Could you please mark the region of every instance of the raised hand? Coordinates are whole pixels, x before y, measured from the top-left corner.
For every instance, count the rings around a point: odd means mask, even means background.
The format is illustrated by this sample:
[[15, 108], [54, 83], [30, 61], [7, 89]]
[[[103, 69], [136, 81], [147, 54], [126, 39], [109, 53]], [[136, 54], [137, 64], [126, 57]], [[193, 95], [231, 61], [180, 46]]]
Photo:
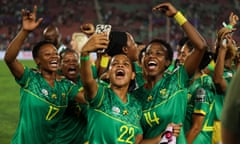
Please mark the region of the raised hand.
[[155, 6], [154, 6], [152, 10], [155, 11], [159, 11], [169, 17], [173, 17], [177, 12], [177, 9], [170, 3], [166, 2], [167, 3], [162, 3]]
[[217, 41], [216, 45], [219, 45], [220, 43], [224, 38], [227, 34], [233, 34], [231, 33], [235, 30], [224, 27], [222, 27], [217, 33]]
[[82, 52], [94, 52], [100, 49], [106, 49], [108, 47], [109, 41], [107, 35], [107, 33], [103, 33], [97, 34], [96, 33], [92, 35], [84, 46], [83, 45]]
[[28, 31], [32, 31], [37, 28], [40, 23], [42, 22], [43, 18], [39, 18], [37, 21], [36, 18], [37, 7], [35, 4], [33, 11], [33, 12], [28, 11], [30, 10], [23, 9], [21, 10], [22, 16], [22, 29]]
[[229, 50], [234, 53], [235, 49], [234, 51], [235, 48], [234, 43], [234, 41], [230, 33], [225, 33], [225, 34], [221, 39], [220, 44], [220, 48], [226, 50], [226, 51]]
[[239, 21], [239, 17], [235, 14], [232, 12], [231, 11], [229, 18], [229, 24], [233, 26], [234, 27], [237, 23]]
[[88, 35], [92, 35], [95, 31], [95, 28], [93, 24], [91, 23], [85, 23], [87, 24], [83, 24], [80, 26], [80, 30], [84, 33]]

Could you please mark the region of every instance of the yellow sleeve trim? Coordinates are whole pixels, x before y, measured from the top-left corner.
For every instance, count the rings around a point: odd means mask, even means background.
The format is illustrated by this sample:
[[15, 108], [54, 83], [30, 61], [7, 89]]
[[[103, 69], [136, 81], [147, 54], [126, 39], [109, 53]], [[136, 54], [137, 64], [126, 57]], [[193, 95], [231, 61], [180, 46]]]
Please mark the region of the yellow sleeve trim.
[[195, 109], [194, 114], [201, 114], [205, 116], [206, 114], [206, 112], [201, 110], [196, 110]]

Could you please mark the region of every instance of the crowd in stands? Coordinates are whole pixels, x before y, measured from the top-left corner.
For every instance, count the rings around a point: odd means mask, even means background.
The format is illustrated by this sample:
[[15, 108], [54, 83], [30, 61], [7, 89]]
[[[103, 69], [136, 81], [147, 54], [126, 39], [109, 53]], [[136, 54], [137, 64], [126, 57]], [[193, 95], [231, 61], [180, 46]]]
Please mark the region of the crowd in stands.
[[[64, 44], [69, 45], [72, 33], [79, 30], [79, 25], [89, 22], [96, 24], [101, 22], [104, 23], [112, 24], [113, 29], [118, 30], [126, 29], [133, 34], [137, 41], [146, 42], [153, 37], [158, 37], [166, 39], [165, 34], [167, 34], [167, 40], [175, 47], [178, 41], [183, 35], [179, 27], [177, 27], [174, 21], [169, 20], [170, 22], [164, 17], [160, 15], [150, 13], [152, 6], [159, 2], [156, 0], [151, 1], [147, 0], [124, 0], [120, 1], [114, 0], [80, 0], [82, 1], [74, 0], [63, 0], [59, 1], [55, 0], [48, 1], [44, 0], [37, 1], [33, 0], [24, 0], [20, 2], [16, 0], [9, 1], [5, 0], [1, 0], [0, 19], [0, 50], [5, 50], [9, 42], [17, 32], [20, 26], [19, 24], [21, 16], [19, 11], [15, 11], [24, 7], [31, 9], [32, 4], [37, 4], [39, 8], [38, 10], [39, 16], [45, 18], [39, 30], [31, 34], [30, 40], [28, 40], [29, 44], [26, 44], [24, 50], [28, 50], [31, 49], [30, 44], [40, 39], [42, 29], [51, 23], [58, 25], [63, 36]], [[200, 2], [196, 0], [189, 1], [187, 0], [182, 0], [180, 1], [171, 1], [178, 7], [179, 7], [184, 14], [203, 35], [211, 45], [216, 37], [215, 32], [217, 28], [221, 27], [221, 23], [224, 21], [229, 21], [225, 18], [230, 14], [230, 10], [238, 14], [239, 5], [237, 0], [232, 2], [223, 0], [203, 0]], [[102, 22], [100, 19], [98, 14], [101, 14]], [[171, 27], [171, 31], [167, 28], [169, 26]], [[98, 7], [96, 7], [96, 2], [98, 2]]]
[[[3, 21], [7, 34], [2, 36], [7, 48], [4, 54], [4, 61], [20, 88], [20, 112], [18, 125], [11, 142], [20, 144], [31, 143], [53, 143], [90, 144], [108, 143], [115, 144], [124, 143], [147, 144], [161, 144], [165, 143], [178, 144], [217, 144], [224, 143], [233, 144], [240, 143], [239, 120], [239, 87], [235, 80], [240, 72], [240, 49], [238, 41], [239, 14], [235, 12], [238, 8], [238, 1], [231, 3], [220, 0], [204, 0], [200, 3], [184, 1], [179, 2], [158, 2], [154, 0], [146, 5], [147, 1], [105, 1], [95, 0], [90, 2], [73, 0], [69, 1], [65, 0], [41, 1], [37, 3], [33, 1], [26, 1], [22, 3], [34, 5], [31, 11], [26, 5], [20, 12], [21, 18], [18, 17], [19, 13], [13, 12], [11, 16], [16, 15], [13, 19], [3, 16]], [[36, 67], [32, 68], [26, 66], [19, 60], [18, 56], [21, 50], [30, 50]], [[8, 3], [4, 0], [3, 5]], [[40, 4], [40, 9], [36, 6]], [[6, 23], [9, 19], [11, 23]]]

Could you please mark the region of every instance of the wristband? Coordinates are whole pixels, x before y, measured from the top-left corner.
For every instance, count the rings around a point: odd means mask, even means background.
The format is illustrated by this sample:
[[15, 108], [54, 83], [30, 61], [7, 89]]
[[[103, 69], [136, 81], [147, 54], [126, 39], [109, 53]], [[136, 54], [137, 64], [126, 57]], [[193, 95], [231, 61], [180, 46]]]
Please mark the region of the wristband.
[[80, 56], [80, 60], [84, 61], [88, 61], [90, 58], [90, 56], [88, 55], [86, 56]]
[[85, 89], [81, 86], [78, 91], [80, 92], [84, 90]]
[[100, 66], [104, 68], [106, 68], [108, 66], [109, 58], [106, 56], [102, 56], [101, 59]]
[[207, 65], [209, 66], [207, 66], [210, 71], [214, 71], [215, 66], [215, 62], [213, 60]]
[[229, 24], [227, 24], [224, 22], [222, 23], [224, 27], [229, 29], [232, 30], [233, 28], [233, 26]]
[[182, 14], [179, 10], [174, 16], [174, 18], [179, 25], [182, 26], [183, 24], [187, 22], [187, 20]]

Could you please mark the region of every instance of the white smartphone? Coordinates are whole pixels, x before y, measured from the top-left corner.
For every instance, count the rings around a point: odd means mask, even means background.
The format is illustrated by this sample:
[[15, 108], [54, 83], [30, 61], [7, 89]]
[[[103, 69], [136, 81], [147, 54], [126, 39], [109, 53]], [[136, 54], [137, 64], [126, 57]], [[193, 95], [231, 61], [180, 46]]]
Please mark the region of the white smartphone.
[[[112, 26], [108, 24], [98, 24], [96, 27], [95, 33], [101, 33], [106, 32], [107, 34], [108, 39], [111, 31]], [[104, 53], [104, 50], [98, 50], [100, 51], [96, 51], [99, 53]]]
[[111, 25], [107, 24], [98, 24], [96, 27], [95, 33], [96, 32], [97, 33], [101, 33], [106, 32], [108, 35], [108, 37], [111, 31], [111, 27], [112, 29]]

